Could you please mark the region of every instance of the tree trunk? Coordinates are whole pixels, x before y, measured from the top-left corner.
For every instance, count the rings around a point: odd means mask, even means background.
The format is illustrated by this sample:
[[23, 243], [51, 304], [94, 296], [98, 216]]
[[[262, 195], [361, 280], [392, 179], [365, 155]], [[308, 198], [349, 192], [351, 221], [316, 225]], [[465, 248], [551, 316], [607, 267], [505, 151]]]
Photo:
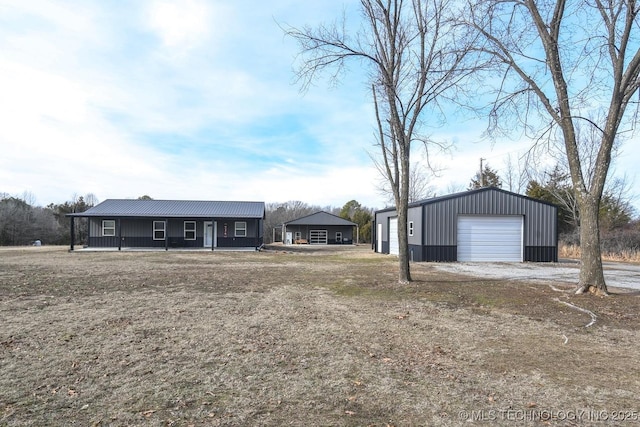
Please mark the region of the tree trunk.
[[398, 232], [399, 254], [399, 284], [407, 284], [412, 280], [411, 278], [409, 260], [407, 224], [407, 213], [406, 204], [401, 204], [397, 206], [398, 220]]
[[408, 207], [410, 164], [409, 157], [410, 153], [408, 143], [404, 146], [401, 146], [400, 161], [400, 178], [399, 199], [396, 205], [398, 216], [398, 232], [399, 254], [399, 284], [408, 284], [411, 280], [408, 244]]
[[598, 223], [599, 219], [599, 201], [591, 197], [585, 197], [580, 202], [580, 233], [581, 265], [579, 279], [579, 283], [576, 293], [583, 293], [588, 291], [598, 295], [609, 295], [603, 273], [599, 231]]

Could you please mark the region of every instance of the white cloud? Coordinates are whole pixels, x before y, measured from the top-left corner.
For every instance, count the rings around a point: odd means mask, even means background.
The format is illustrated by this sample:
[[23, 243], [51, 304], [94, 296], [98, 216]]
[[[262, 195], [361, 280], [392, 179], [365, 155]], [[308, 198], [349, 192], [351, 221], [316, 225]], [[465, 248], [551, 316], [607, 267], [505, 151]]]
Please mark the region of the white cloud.
[[[145, 16], [149, 28], [158, 35], [164, 46], [174, 52], [184, 52], [199, 46], [209, 38], [212, 28], [222, 29], [226, 20], [221, 16], [222, 8], [210, 2], [194, 0], [183, 0], [181, 1], [157, 1], [151, 2], [146, 10]], [[215, 13], [210, 6], [216, 7]]]
[[247, 185], [244, 191], [263, 197], [259, 199], [274, 202], [283, 202], [291, 200], [299, 200], [310, 204], [322, 206], [341, 206], [353, 199], [368, 207], [381, 207], [381, 199], [375, 187], [378, 172], [374, 167], [369, 165], [359, 166], [335, 164], [329, 167], [320, 168], [316, 170], [303, 169], [283, 163], [259, 175], [248, 177]]
[[[291, 39], [286, 39], [275, 21], [299, 26], [332, 20], [342, 12], [342, 2], [317, 2], [301, 7], [298, 1], [255, 2], [246, 0], [234, 2], [188, 0], [177, 2], [163, 0], [126, 3], [46, 1], [15, 2], [0, 0], [0, 94], [0, 113], [4, 120], [0, 130], [0, 191], [17, 195], [30, 190], [41, 204], [69, 200], [73, 194], [94, 193], [99, 199], [148, 195], [157, 198], [223, 199], [282, 201], [297, 199], [311, 204], [340, 206], [353, 198], [370, 207], [382, 207], [384, 201], [375, 188], [380, 178], [366, 152], [374, 152], [374, 120], [366, 84], [349, 73], [340, 87], [332, 90], [320, 84], [301, 97], [292, 81], [292, 63], [297, 47]], [[483, 130], [462, 123], [443, 135], [461, 141], [454, 156], [443, 156], [443, 188], [453, 179], [466, 185], [477, 169], [479, 156], [488, 158], [493, 168], [502, 166], [492, 156], [503, 155], [502, 145], [470, 144]], [[347, 7], [353, 10], [358, 0], [349, 0]]]

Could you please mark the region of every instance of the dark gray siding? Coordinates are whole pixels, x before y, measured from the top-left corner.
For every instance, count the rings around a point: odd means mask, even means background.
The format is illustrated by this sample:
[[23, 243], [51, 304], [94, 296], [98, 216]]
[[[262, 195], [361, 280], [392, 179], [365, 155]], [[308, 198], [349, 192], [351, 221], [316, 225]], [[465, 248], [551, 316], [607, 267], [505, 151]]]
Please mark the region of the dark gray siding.
[[421, 245], [422, 239], [423, 238], [422, 233], [422, 218], [422, 206], [417, 207], [409, 208], [407, 215], [408, 227], [411, 222], [413, 222], [413, 236], [409, 235], [408, 238], [408, 245]]
[[310, 240], [310, 230], [327, 230], [328, 244], [339, 244], [336, 240], [336, 232], [342, 232], [342, 244], [352, 244], [355, 238], [354, 233], [354, 226], [345, 226], [313, 225], [294, 225], [288, 224], [286, 227], [286, 232], [292, 232], [295, 240], [295, 233], [300, 232], [302, 239]]
[[[217, 247], [257, 247], [262, 244], [263, 232], [262, 220], [250, 219], [227, 219], [217, 220]], [[235, 222], [246, 222], [246, 229], [247, 227], [246, 237], [235, 237]]]
[[[207, 220], [188, 218], [101, 218], [89, 217], [89, 247], [145, 247], [151, 248], [156, 247], [180, 247], [193, 248], [204, 247], [204, 223]], [[217, 247], [256, 247], [262, 244], [263, 233], [262, 220], [249, 218], [240, 218], [238, 219], [229, 219], [217, 220]], [[167, 221], [166, 229], [166, 240], [153, 240], [153, 221]], [[116, 220], [116, 236], [102, 236], [102, 220]], [[196, 240], [184, 239], [184, 221], [192, 221], [196, 223]], [[236, 221], [246, 222], [247, 228], [246, 237], [235, 237], [235, 225]]]
[[[414, 236], [409, 238], [410, 255], [417, 261], [455, 261], [457, 256], [457, 224], [459, 215], [518, 215], [524, 218], [523, 240], [525, 261], [557, 261], [557, 207], [512, 193], [496, 189], [482, 189], [445, 197], [428, 200], [412, 205], [408, 212], [408, 221], [414, 221]], [[381, 222], [383, 229], [383, 252], [388, 254], [388, 218], [397, 216], [395, 210], [376, 211], [376, 225]]]
[[427, 228], [425, 232], [425, 245], [443, 245], [454, 246], [457, 242], [457, 223], [458, 215], [524, 215], [524, 246], [556, 246], [556, 239], [557, 207], [505, 192], [493, 191], [485, 191], [424, 205], [425, 221]]

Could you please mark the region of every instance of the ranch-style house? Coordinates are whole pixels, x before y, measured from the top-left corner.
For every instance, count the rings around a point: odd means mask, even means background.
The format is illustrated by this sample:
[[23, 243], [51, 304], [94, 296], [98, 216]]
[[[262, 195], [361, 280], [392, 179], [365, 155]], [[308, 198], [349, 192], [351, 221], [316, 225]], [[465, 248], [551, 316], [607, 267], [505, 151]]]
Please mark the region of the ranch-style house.
[[143, 200], [130, 199], [108, 199], [84, 212], [68, 214], [71, 220], [71, 251], [75, 247], [75, 218], [87, 218], [87, 239], [86, 246], [90, 248], [159, 248], [167, 250], [173, 248], [205, 248], [213, 250], [217, 248], [252, 248], [259, 249], [263, 244], [263, 226], [265, 215], [265, 202], [231, 201]]

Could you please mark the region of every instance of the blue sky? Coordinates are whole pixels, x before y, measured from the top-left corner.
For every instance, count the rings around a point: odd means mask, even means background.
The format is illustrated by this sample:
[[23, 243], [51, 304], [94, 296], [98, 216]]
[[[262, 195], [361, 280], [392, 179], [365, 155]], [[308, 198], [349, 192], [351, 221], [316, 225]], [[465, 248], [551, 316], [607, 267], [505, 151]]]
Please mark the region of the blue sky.
[[[358, 0], [272, 0], [267, 2], [218, 0], [134, 1], [0, 1], [0, 192], [18, 196], [27, 190], [40, 205], [68, 201], [75, 195], [93, 193], [100, 201], [109, 198], [134, 198], [145, 194], [158, 199], [251, 200], [274, 202], [297, 200], [320, 206], [341, 206], [352, 198], [369, 207], [384, 207], [386, 198], [377, 190], [380, 177], [368, 155], [374, 151], [375, 122], [365, 78], [354, 63], [340, 86], [332, 89], [322, 81], [302, 95], [294, 82], [293, 65], [297, 47], [293, 40], [285, 38], [275, 21], [293, 26], [314, 25], [339, 18], [343, 9], [357, 17]], [[483, 156], [495, 170], [504, 168], [506, 155], [521, 156], [530, 144], [526, 141], [481, 142], [485, 121], [457, 121], [428, 133], [457, 144], [452, 152], [434, 159], [444, 169], [433, 183], [438, 194], [465, 189]], [[636, 144], [627, 143], [624, 157], [616, 169], [636, 178], [633, 160], [638, 158]]]

